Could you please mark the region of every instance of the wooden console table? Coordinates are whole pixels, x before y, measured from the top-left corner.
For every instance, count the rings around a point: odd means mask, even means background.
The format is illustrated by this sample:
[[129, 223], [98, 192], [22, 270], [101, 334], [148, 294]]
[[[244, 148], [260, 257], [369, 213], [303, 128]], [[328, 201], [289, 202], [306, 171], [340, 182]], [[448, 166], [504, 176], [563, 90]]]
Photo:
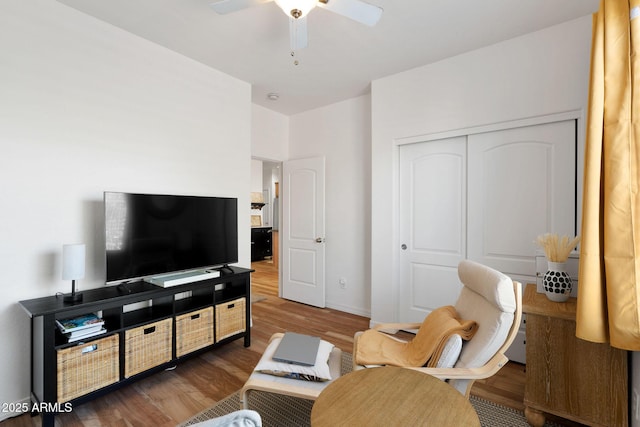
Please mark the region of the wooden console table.
[[528, 284], [525, 289], [523, 300], [523, 311], [526, 315], [526, 380], [524, 404], [527, 421], [535, 427], [541, 427], [545, 421], [545, 413], [553, 414], [570, 420], [593, 426], [628, 426], [628, 351], [613, 348], [606, 344], [598, 344], [578, 339], [575, 335], [576, 298], [571, 298], [565, 303], [552, 302], [542, 293], [537, 293], [535, 284]]
[[467, 427], [480, 426], [480, 421], [472, 405], [466, 398], [450, 385], [430, 375], [408, 369], [387, 366], [360, 370], [352, 372], [335, 380], [322, 391], [313, 406], [311, 414], [311, 426], [316, 427], [344, 425], [387, 426], [463, 426]]

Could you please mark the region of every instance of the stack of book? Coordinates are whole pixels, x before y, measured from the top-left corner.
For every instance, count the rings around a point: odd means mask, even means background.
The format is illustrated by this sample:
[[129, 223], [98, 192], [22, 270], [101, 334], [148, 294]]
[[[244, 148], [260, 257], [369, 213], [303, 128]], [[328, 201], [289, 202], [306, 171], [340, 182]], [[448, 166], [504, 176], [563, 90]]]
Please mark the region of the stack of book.
[[60, 330], [67, 338], [68, 342], [73, 342], [82, 340], [105, 333], [104, 320], [93, 313], [84, 315], [66, 319], [56, 320], [57, 325]]

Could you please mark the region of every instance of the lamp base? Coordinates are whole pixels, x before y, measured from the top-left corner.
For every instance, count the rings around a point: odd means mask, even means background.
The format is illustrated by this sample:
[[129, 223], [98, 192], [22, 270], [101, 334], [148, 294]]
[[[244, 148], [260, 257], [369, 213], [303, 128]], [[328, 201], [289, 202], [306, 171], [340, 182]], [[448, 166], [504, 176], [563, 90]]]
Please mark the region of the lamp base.
[[72, 294], [67, 294], [63, 296], [63, 301], [66, 302], [75, 302], [82, 301], [83, 297], [82, 293], [70, 293]]

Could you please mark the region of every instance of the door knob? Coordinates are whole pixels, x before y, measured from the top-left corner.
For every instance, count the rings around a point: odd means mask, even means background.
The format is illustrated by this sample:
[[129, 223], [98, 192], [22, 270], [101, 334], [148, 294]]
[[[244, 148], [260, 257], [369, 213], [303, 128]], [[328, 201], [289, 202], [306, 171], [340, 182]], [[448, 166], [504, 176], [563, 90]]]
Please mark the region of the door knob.
[[402, 244], [401, 247], [402, 250], [406, 250], [407, 249], [407, 245], [406, 244]]
[[315, 242], [318, 243], [322, 243], [324, 242], [324, 238], [320, 237], [319, 237], [315, 239]]

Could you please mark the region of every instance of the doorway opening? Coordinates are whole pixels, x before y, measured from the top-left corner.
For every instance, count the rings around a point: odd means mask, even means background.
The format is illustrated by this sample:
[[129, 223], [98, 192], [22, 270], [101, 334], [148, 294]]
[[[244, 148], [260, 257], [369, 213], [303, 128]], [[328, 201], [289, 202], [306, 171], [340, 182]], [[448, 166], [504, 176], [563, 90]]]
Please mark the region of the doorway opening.
[[[251, 213], [251, 243], [252, 247], [251, 266], [255, 271], [252, 275], [252, 292], [255, 295], [280, 297], [279, 271], [280, 271], [279, 242], [280, 209], [281, 211], [279, 188], [281, 180], [281, 162], [276, 162], [252, 158], [251, 179], [252, 206]], [[260, 203], [253, 204], [255, 198], [258, 198]]]

